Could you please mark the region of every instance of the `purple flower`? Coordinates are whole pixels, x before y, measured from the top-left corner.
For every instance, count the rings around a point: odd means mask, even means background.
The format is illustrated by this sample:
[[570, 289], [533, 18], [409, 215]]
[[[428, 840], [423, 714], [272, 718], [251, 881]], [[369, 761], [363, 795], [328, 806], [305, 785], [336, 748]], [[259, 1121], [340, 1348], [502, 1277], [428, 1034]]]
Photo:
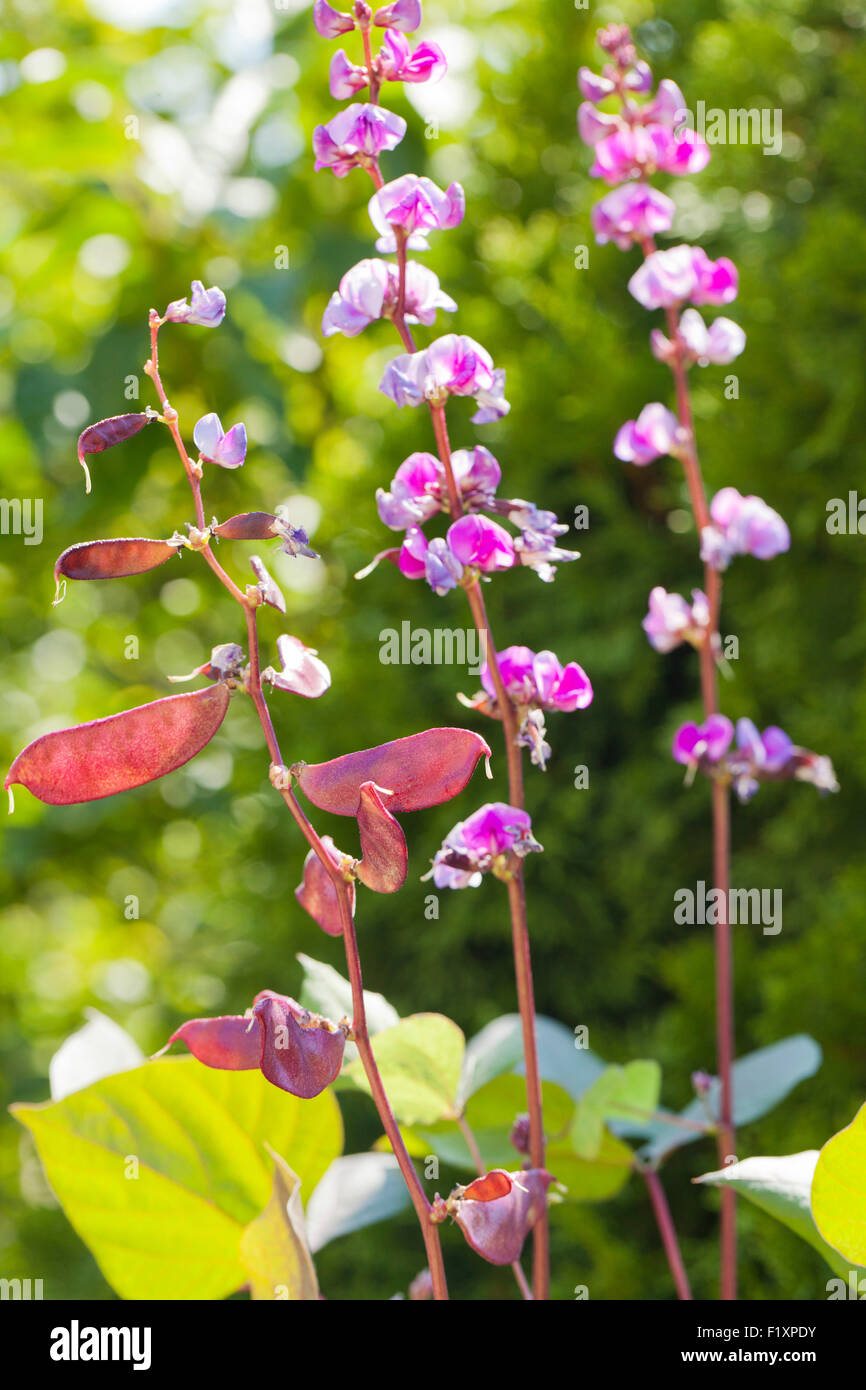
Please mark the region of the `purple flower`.
[[733, 556], [747, 554], [765, 560], [787, 551], [790, 547], [790, 531], [781, 516], [756, 495], [743, 496], [736, 488], [728, 487], [717, 492], [710, 505], [711, 525], [704, 528], [701, 534], [701, 557], [706, 563], [719, 570], [725, 569]]
[[310, 558], [319, 558], [318, 553], [311, 548], [307, 532], [301, 527], [296, 527], [279, 516], [273, 523], [272, 529], [275, 535], [280, 541], [279, 551], [285, 554], [291, 558], [295, 558], [299, 555]]
[[371, 198], [368, 206], [371, 219], [380, 235], [375, 248], [384, 253], [396, 251], [395, 228], [401, 228], [408, 236], [407, 245], [409, 249], [426, 250], [430, 248], [425, 235], [428, 230], [453, 228], [462, 221], [465, 211], [465, 199], [462, 187], [453, 182], [444, 193], [430, 178], [407, 174], [381, 187]]
[[594, 144], [595, 158], [590, 170], [591, 176], [602, 178], [612, 186], [628, 180], [641, 177], [652, 169], [656, 151], [650, 134], [642, 125], [628, 126], [617, 120], [615, 129]]
[[477, 444], [472, 450], [464, 449], [454, 451], [451, 457], [452, 471], [464, 505], [469, 510], [483, 510], [489, 505], [501, 480], [501, 468], [496, 459], [486, 447]]
[[[399, 292], [399, 274], [397, 266], [378, 259], [366, 259], [355, 265], [343, 276], [338, 290], [332, 296], [322, 319], [322, 333], [327, 337], [339, 332], [348, 337], [356, 336], [374, 320], [392, 315], [397, 305]], [[412, 260], [406, 267], [404, 311], [407, 322], [433, 324], [437, 309], [456, 311], [456, 302], [441, 290], [438, 278], [433, 271]]]
[[[702, 367], [712, 364], [720, 365], [729, 363], [742, 353], [747, 338], [741, 327], [728, 318], [720, 316], [708, 327], [697, 310], [690, 308], [682, 312], [678, 326], [679, 338], [684, 349], [683, 358], [687, 365], [694, 363]], [[670, 364], [675, 356], [674, 346], [659, 329], [653, 329], [650, 335], [651, 350], [657, 359]]]
[[579, 109], [579, 131], [585, 142], [594, 146], [595, 157], [590, 173], [612, 185], [631, 179], [642, 178], [659, 171], [675, 175], [699, 173], [709, 161], [710, 151], [704, 140], [692, 130], [674, 131], [659, 123], [626, 125], [617, 117], [604, 116], [587, 103]]
[[703, 138], [691, 129], [673, 131], [661, 124], [645, 126], [650, 136], [654, 151], [653, 163], [655, 170], [674, 175], [688, 175], [703, 171], [710, 159], [710, 150]]
[[169, 304], [162, 318], [162, 322], [182, 323], [210, 327], [219, 326], [225, 316], [226, 300], [224, 293], [216, 287], [205, 290], [202, 281], [194, 280], [191, 284], [190, 303], [185, 297]]
[[519, 860], [534, 851], [541, 851], [541, 847], [532, 835], [530, 816], [524, 811], [503, 803], [488, 803], [450, 831], [433, 861], [432, 876], [436, 887], [462, 888], [480, 886], [483, 874], [491, 871], [499, 878], [511, 877], [514, 870], [514, 855]]
[[659, 402], [646, 405], [636, 420], [629, 420], [619, 430], [614, 441], [613, 452], [618, 459], [643, 466], [662, 456], [670, 454], [675, 455], [678, 449], [682, 432], [676, 416]]
[[588, 101], [598, 102], [603, 100], [615, 91], [615, 83], [607, 77], [596, 74], [587, 67], [583, 65], [578, 72], [578, 86], [581, 93]]
[[397, 565], [400, 570], [406, 578], [413, 579], [426, 578], [426, 556], [428, 548], [427, 538], [419, 527], [415, 526], [409, 528], [406, 532], [403, 543], [398, 553]]
[[676, 207], [672, 200], [648, 184], [627, 183], [608, 194], [592, 208], [592, 223], [597, 243], [601, 245], [613, 240], [621, 250], [628, 250], [632, 245], [670, 229]]
[[373, 19], [374, 24], [380, 27], [398, 30], [404, 32], [413, 32], [420, 26], [422, 18], [422, 8], [420, 0], [393, 0], [393, 2], [378, 9], [375, 13]]
[[557, 538], [568, 531], [568, 527], [558, 522], [555, 513], [537, 507], [532, 503], [517, 498], [510, 501], [497, 504], [497, 510], [505, 513], [513, 524], [521, 529], [521, 536], [514, 542], [518, 564], [533, 568], [543, 582], [552, 582], [556, 576], [554, 565], [578, 559], [580, 553], [559, 548]]
[[744, 718], [737, 721], [736, 732], [737, 748], [729, 754], [727, 762], [734, 789], [740, 801], [746, 802], [755, 794], [761, 781], [785, 780], [792, 779], [812, 782], [821, 792], [834, 792], [839, 789], [830, 759], [794, 745], [789, 736], [779, 726], [768, 726], [761, 734], [750, 719]]
[[355, 26], [355, 20], [351, 14], [338, 11], [324, 0], [315, 0], [313, 8], [313, 19], [316, 30], [322, 37], [331, 38], [352, 31]]
[[486, 573], [509, 569], [515, 565], [515, 547], [511, 536], [503, 527], [488, 518], [475, 514], [468, 514], [461, 517], [450, 526], [447, 535], [448, 544], [453, 554], [461, 564], [474, 567]]
[[656, 123], [674, 129], [682, 127], [688, 111], [684, 96], [678, 85], [670, 79], [663, 79], [659, 82], [655, 97], [641, 108], [641, 119], [646, 123]]
[[680, 763], [688, 765], [696, 765], [702, 762], [716, 764], [721, 760], [727, 751], [733, 738], [734, 730], [732, 723], [726, 716], [716, 714], [708, 717], [701, 726], [689, 721], [677, 730], [673, 741], [672, 750], [674, 759]]
[[387, 80], [414, 83], [440, 80], [447, 70], [447, 61], [441, 48], [434, 43], [425, 42], [420, 44], [412, 51], [408, 40], [401, 34], [389, 32], [384, 36], [383, 47], [378, 59], [381, 76]]
[[330, 687], [331, 679], [329, 669], [313, 649], [309, 648], [297, 638], [286, 633], [277, 638], [277, 649], [282, 669], [278, 671], [271, 667], [262, 672], [262, 681], [267, 681], [277, 688], [309, 698], [318, 698]]
[[217, 413], [210, 413], [199, 419], [194, 428], [193, 439], [203, 460], [231, 470], [242, 465], [245, 459], [247, 444], [245, 426], [241, 423], [234, 425], [228, 432], [224, 432]]
[[577, 114], [578, 133], [585, 144], [594, 146], [609, 136], [619, 131], [626, 131], [630, 129], [619, 115], [605, 114], [598, 111], [592, 102], [586, 101], [579, 106]]
[[442, 596], [456, 587], [463, 575], [463, 565], [448, 545], [447, 541], [441, 538], [435, 538], [429, 543], [425, 557], [425, 577], [429, 585], [437, 595]]
[[648, 614], [642, 621], [642, 626], [651, 645], [660, 653], [668, 653], [685, 641], [697, 648], [703, 644], [709, 627], [710, 615], [707, 597], [701, 590], [692, 590], [693, 601], [691, 605], [679, 594], [667, 592], [663, 587], [657, 586], [650, 592]]
[[696, 304], [726, 304], [736, 298], [738, 283], [736, 267], [726, 258], [710, 261], [703, 249], [684, 244], [665, 250], [651, 253], [629, 280], [628, 288], [634, 297], [647, 309], [675, 306], [688, 300]]
[[[527, 706], [533, 705], [548, 710], [571, 712], [588, 707], [593, 698], [592, 686], [584, 670], [575, 661], [563, 666], [552, 651], [534, 652], [526, 647], [512, 646], [497, 655], [497, 663], [507, 694], [517, 704]], [[495, 700], [496, 692], [489, 666], [485, 662], [481, 672], [482, 684], [489, 695]]]
[[501, 394], [504, 384], [504, 372], [495, 371], [491, 357], [482, 346], [467, 336], [451, 334], [435, 340], [427, 349], [411, 354], [401, 354], [387, 364], [379, 389], [399, 406], [422, 404], [425, 400], [432, 404], [443, 404], [449, 395], [474, 396], [481, 408], [472, 419], [478, 424], [506, 414], [510, 407]]
[[329, 68], [329, 87], [331, 95], [337, 100], [349, 99], [367, 86], [369, 78], [366, 68], [352, 63], [343, 49], [339, 49], [332, 57]]
[[315, 170], [330, 167], [337, 177], [343, 178], [355, 167], [369, 165], [382, 150], [391, 150], [402, 140], [406, 127], [405, 119], [380, 107], [367, 103], [355, 103], [340, 112], [328, 123], [314, 128], [313, 146], [316, 157]]
[[376, 502], [380, 518], [389, 529], [400, 530], [421, 525], [441, 510], [444, 475], [440, 461], [429, 453], [417, 452], [409, 456], [397, 469], [389, 491], [377, 489]]

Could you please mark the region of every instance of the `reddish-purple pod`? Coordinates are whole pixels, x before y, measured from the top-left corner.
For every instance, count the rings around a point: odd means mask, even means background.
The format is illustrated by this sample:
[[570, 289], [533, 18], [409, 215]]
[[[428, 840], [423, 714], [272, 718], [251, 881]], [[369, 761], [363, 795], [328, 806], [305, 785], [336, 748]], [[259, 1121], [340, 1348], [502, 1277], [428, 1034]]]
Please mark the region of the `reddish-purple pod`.
[[389, 794], [371, 783], [364, 783], [360, 789], [360, 802], [357, 814], [362, 856], [357, 868], [358, 878], [371, 890], [382, 893], [398, 892], [405, 882], [408, 870], [408, 852], [402, 828], [388, 810]]
[[273, 528], [278, 518], [272, 514], [264, 512], [250, 512], [237, 515], [213, 527], [213, 533], [221, 539], [234, 540], [276, 540], [276, 533]]
[[64, 579], [88, 580], [130, 576], [146, 572], [161, 566], [178, 553], [178, 544], [170, 541], [135, 538], [121, 538], [79, 543], [67, 548], [56, 561], [54, 575], [59, 592]]
[[461, 728], [438, 728], [399, 739], [377, 747], [345, 755], [324, 763], [306, 765], [298, 771], [298, 783], [310, 801], [321, 809], [340, 815], [357, 815], [362, 784], [371, 782], [392, 792], [388, 802], [389, 812], [396, 813], [420, 810], [445, 802], [460, 793], [467, 784], [480, 758], [490, 756], [489, 746], [478, 734]]
[[266, 990], [256, 996], [252, 1013], [259, 1021], [262, 1031], [261, 1069], [266, 1080], [300, 1098], [310, 1099], [318, 1095], [335, 1080], [341, 1068], [348, 1029], [307, 1010], [290, 998]]
[[227, 685], [219, 684], [194, 692], [171, 696], [111, 716], [41, 736], [17, 756], [3, 785], [23, 784], [39, 800], [52, 805], [67, 805], [95, 800], [135, 788], [163, 776], [188, 762], [214, 737], [225, 717], [230, 697]]
[[172, 1035], [166, 1048], [176, 1041], [182, 1041], [198, 1060], [209, 1067], [217, 1069], [242, 1070], [257, 1069], [260, 1065], [262, 1047], [261, 1028], [257, 1021], [249, 1016], [221, 1016], [221, 1017], [188, 1020]]
[[78, 442], [78, 458], [85, 474], [87, 493], [91, 491], [91, 479], [85, 456], [98, 453], [125, 441], [137, 434], [157, 416], [151, 412], [143, 412], [120, 415], [102, 420], [89, 426], [80, 434]]
[[[334, 936], [342, 935], [344, 927], [336, 888], [315, 851], [311, 849], [305, 858], [301, 883], [295, 890], [295, 896], [302, 907], [327, 934]], [[342, 856], [334, 845], [332, 837], [324, 835], [321, 842], [338, 865]], [[350, 881], [347, 885], [350, 911], [354, 914], [355, 896], [355, 883]]]
[[488, 1262], [497, 1265], [511, 1264], [519, 1258], [526, 1235], [544, 1211], [547, 1203], [547, 1189], [553, 1177], [544, 1169], [532, 1169], [508, 1173], [503, 1170], [495, 1170], [477, 1179], [451, 1199], [452, 1209], [469, 1245]]

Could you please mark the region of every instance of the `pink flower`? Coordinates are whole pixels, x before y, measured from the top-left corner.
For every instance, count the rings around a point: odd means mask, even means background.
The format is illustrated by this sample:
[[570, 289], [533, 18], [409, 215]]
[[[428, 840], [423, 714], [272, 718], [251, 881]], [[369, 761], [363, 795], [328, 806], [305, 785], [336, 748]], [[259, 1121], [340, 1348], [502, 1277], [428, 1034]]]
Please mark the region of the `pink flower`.
[[701, 558], [716, 569], [724, 570], [733, 556], [747, 554], [766, 560], [785, 552], [790, 548], [790, 531], [781, 516], [756, 495], [743, 496], [736, 488], [728, 487], [716, 494], [709, 507], [713, 525], [704, 528], [701, 534]]
[[344, 33], [351, 32], [355, 26], [355, 20], [351, 14], [338, 11], [325, 0], [314, 0], [313, 13], [313, 19], [316, 30], [323, 37], [332, 38]]
[[392, 150], [402, 139], [407, 126], [404, 119], [375, 105], [355, 103], [337, 114], [329, 123], [315, 128], [313, 138], [316, 171], [329, 166], [337, 177], [344, 177], [355, 167], [367, 165], [383, 150]]
[[621, 250], [629, 250], [632, 245], [670, 229], [676, 207], [672, 200], [648, 184], [627, 183], [615, 189], [592, 208], [592, 223], [597, 243], [601, 245], [613, 240]]
[[586, 66], [582, 66], [578, 72], [578, 86], [581, 93], [587, 100], [594, 102], [600, 102], [615, 91], [615, 83], [608, 78], [594, 73]]
[[429, 544], [425, 558], [425, 579], [436, 594], [441, 596], [454, 589], [463, 577], [463, 565], [443, 538], [434, 538]]
[[462, 187], [453, 182], [444, 193], [430, 179], [412, 174], [407, 174], [383, 186], [373, 195], [368, 205], [371, 219], [380, 236], [376, 243], [377, 250], [388, 253], [396, 250], [395, 228], [400, 227], [408, 236], [408, 249], [430, 249], [425, 234], [431, 230], [452, 228], [462, 222], [465, 211], [465, 199]]
[[655, 97], [641, 108], [641, 119], [646, 123], [656, 123], [674, 129], [678, 128], [682, 129], [688, 110], [683, 93], [677, 84], [669, 79], [663, 79], [659, 82]]
[[169, 304], [161, 320], [165, 321], [211, 327], [219, 326], [224, 317], [226, 309], [226, 299], [224, 294], [217, 286], [205, 290], [202, 281], [194, 280], [191, 284], [190, 303], [185, 297]]
[[651, 125], [647, 127], [654, 149], [653, 169], [673, 175], [686, 175], [701, 172], [710, 161], [710, 150], [702, 137], [692, 130], [686, 129], [674, 132], [663, 125]]
[[247, 443], [245, 426], [241, 423], [232, 426], [228, 432], [224, 432], [218, 415], [213, 412], [199, 419], [194, 428], [193, 437], [202, 459], [228, 469], [233, 469], [242, 465], [245, 459]]
[[337, 100], [344, 100], [350, 98], [367, 86], [369, 78], [366, 68], [352, 63], [343, 49], [339, 49], [332, 57], [329, 68], [329, 88], [332, 96]]
[[662, 586], [657, 586], [650, 592], [648, 613], [641, 623], [651, 644], [659, 653], [668, 653], [685, 641], [697, 648], [702, 645], [707, 633], [710, 620], [709, 606], [706, 594], [696, 589], [692, 591], [693, 601], [691, 605], [680, 594], [668, 593]]
[[702, 248], [684, 244], [666, 250], [653, 252], [631, 277], [628, 287], [633, 296], [647, 309], [675, 306], [688, 300], [696, 304], [725, 304], [737, 298], [738, 278], [736, 267], [726, 257], [713, 262], [706, 255]]
[[712, 764], [718, 763], [727, 751], [733, 738], [734, 730], [732, 723], [726, 716], [718, 714], [709, 716], [701, 726], [691, 722], [682, 725], [676, 732], [672, 747], [673, 758], [677, 761], [685, 765], [696, 764], [705, 761]]
[[653, 171], [656, 149], [649, 133], [643, 126], [620, 126], [595, 144], [595, 159], [590, 171], [592, 176], [602, 178], [612, 186], [627, 180], [640, 177], [646, 172]]
[[498, 523], [477, 514], [467, 514], [456, 521], [448, 528], [447, 537], [450, 550], [463, 565], [472, 566], [486, 573], [508, 569], [515, 565], [515, 549], [511, 535]]
[[620, 428], [614, 441], [613, 452], [618, 459], [643, 466], [664, 455], [675, 454], [678, 448], [681, 431], [677, 417], [660, 403], [656, 402], [645, 406], [637, 420], [629, 420]]
[[387, 80], [414, 83], [441, 80], [447, 69], [446, 58], [441, 48], [434, 43], [424, 42], [411, 51], [409, 42], [402, 34], [387, 32], [379, 58], [380, 75]]
[[[378, 259], [366, 259], [353, 266], [342, 278], [339, 288], [331, 298], [323, 316], [322, 331], [326, 338], [340, 331], [347, 337], [355, 336], [376, 319], [391, 316], [398, 303], [399, 275], [397, 266]], [[405, 297], [404, 308], [406, 320], [413, 323], [433, 324], [437, 309], [457, 310], [457, 303], [441, 290], [437, 275], [419, 263], [410, 260], [406, 267]]]
[[[684, 360], [688, 366], [694, 363], [702, 367], [712, 364], [727, 364], [734, 360], [745, 348], [746, 336], [741, 327], [727, 317], [719, 316], [708, 328], [697, 310], [690, 308], [682, 312], [678, 327], [680, 340], [685, 349]], [[650, 335], [651, 350], [658, 360], [669, 364], [674, 358], [674, 347], [660, 330], [654, 329]]]
[[510, 407], [502, 394], [504, 387], [504, 372], [494, 369], [491, 357], [481, 345], [465, 335], [450, 334], [435, 340], [427, 349], [411, 354], [402, 354], [387, 363], [379, 389], [399, 406], [422, 404], [425, 400], [432, 404], [441, 404], [451, 395], [474, 396], [481, 407], [472, 419], [477, 423], [483, 423], [507, 413]]
[[626, 131], [630, 129], [619, 115], [600, 113], [591, 101], [586, 101], [579, 106], [577, 114], [578, 133], [585, 144], [592, 146], [618, 131]]
[[[592, 686], [584, 670], [575, 662], [569, 662], [564, 668], [552, 651], [534, 652], [526, 647], [512, 646], [497, 655], [497, 664], [507, 693], [517, 704], [570, 713], [588, 707], [593, 698]], [[495, 699], [496, 692], [489, 666], [485, 662], [481, 672], [482, 683], [489, 696]]]
[[426, 573], [426, 557], [428, 546], [427, 538], [419, 527], [413, 526], [407, 530], [397, 560], [398, 567], [405, 577], [411, 579], [417, 579], [424, 578]]
[[[413, 453], [397, 470], [389, 491], [378, 489], [376, 497], [378, 512], [384, 524], [395, 530], [421, 524], [443, 509], [447, 491], [444, 469], [440, 461], [429, 453]], [[453, 453], [451, 460], [453, 474], [464, 505], [469, 510], [484, 509], [492, 500], [501, 477], [499, 465], [489, 450], [480, 445], [473, 450], [458, 450]]]
[[519, 859], [531, 852], [541, 852], [541, 847], [532, 835], [530, 816], [524, 811], [503, 803], [487, 803], [465, 821], [457, 824], [446, 837], [433, 862], [432, 877], [437, 888], [479, 887], [484, 874], [491, 871], [498, 877], [509, 877], [511, 870], [510, 861], [512, 854]]
[[420, 26], [422, 18], [422, 8], [420, 0], [393, 0], [393, 2], [378, 9], [374, 14], [373, 21], [376, 26], [407, 32], [413, 32]]

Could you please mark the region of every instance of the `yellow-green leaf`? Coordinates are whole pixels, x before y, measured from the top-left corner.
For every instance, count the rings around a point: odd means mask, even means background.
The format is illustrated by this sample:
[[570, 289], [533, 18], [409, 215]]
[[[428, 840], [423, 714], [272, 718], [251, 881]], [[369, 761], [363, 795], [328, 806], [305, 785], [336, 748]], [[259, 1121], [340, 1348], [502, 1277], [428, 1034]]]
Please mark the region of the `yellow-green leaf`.
[[811, 1209], [816, 1224], [823, 1238], [851, 1264], [866, 1265], [866, 1104], [864, 1104], [849, 1125], [825, 1144], [820, 1153], [811, 1188]]
[[[377, 1033], [372, 1041], [373, 1052], [394, 1114], [400, 1123], [408, 1125], [428, 1125], [454, 1112], [455, 1100], [465, 1048], [465, 1038], [458, 1026], [441, 1014], [429, 1013], [409, 1016], [394, 1026]], [[370, 1093], [360, 1058], [344, 1067], [339, 1085], [348, 1083]]]
[[317, 1277], [306, 1235], [300, 1192], [301, 1184], [299, 1177], [283, 1159], [266, 1145], [273, 1161], [273, 1187], [270, 1199], [263, 1212], [246, 1227], [240, 1238], [240, 1257], [249, 1279], [252, 1300], [315, 1301], [319, 1296]]

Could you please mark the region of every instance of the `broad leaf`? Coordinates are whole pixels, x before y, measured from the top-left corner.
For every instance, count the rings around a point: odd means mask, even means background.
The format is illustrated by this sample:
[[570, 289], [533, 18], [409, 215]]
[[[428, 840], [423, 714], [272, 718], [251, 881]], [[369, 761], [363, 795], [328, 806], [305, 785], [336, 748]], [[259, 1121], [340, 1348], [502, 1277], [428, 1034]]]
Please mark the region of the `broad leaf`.
[[[442, 1117], [455, 1114], [456, 1093], [465, 1046], [464, 1035], [457, 1025], [443, 1015], [430, 1013], [409, 1016], [394, 1026], [377, 1034], [372, 1044], [374, 1055], [395, 1116], [400, 1123], [411, 1125], [433, 1124]], [[369, 1086], [359, 1058], [344, 1067], [338, 1084], [342, 1087], [348, 1083], [369, 1093]]]
[[723, 1188], [729, 1186], [788, 1227], [822, 1254], [834, 1271], [845, 1276], [850, 1266], [850, 1261], [845, 1260], [821, 1237], [810, 1208], [810, 1195], [818, 1154], [818, 1150], [808, 1150], [793, 1155], [752, 1157], [693, 1179], [698, 1184]]
[[570, 1131], [571, 1142], [575, 1153], [583, 1159], [595, 1159], [601, 1147], [606, 1121], [618, 1119], [628, 1121], [643, 1117], [648, 1121], [658, 1105], [661, 1083], [661, 1068], [654, 1060], [636, 1060], [623, 1066], [611, 1065], [597, 1079], [579, 1100]]
[[[305, 972], [299, 1000], [306, 1007], [336, 1021], [353, 1015], [351, 984], [331, 966], [299, 952], [297, 958]], [[399, 1022], [399, 1014], [381, 994], [364, 990], [364, 1001], [368, 1027], [371, 1034], [391, 1027]], [[346, 1057], [350, 1053], [347, 1046]]]
[[239, 1247], [240, 1257], [248, 1277], [252, 1300], [313, 1301], [319, 1298], [318, 1283], [305, 1228], [300, 1196], [300, 1179], [287, 1163], [266, 1145], [273, 1162], [273, 1188], [267, 1208], [242, 1231]]
[[315, 1252], [337, 1238], [395, 1215], [411, 1205], [410, 1197], [396, 1160], [392, 1154], [383, 1152], [367, 1152], [340, 1157], [334, 1160], [310, 1196], [306, 1209], [306, 1225], [310, 1248]]
[[818, 1158], [811, 1190], [811, 1210], [822, 1237], [850, 1264], [866, 1265], [866, 1105], [863, 1105], [849, 1125], [824, 1145]]
[[[463, 1107], [470, 1096], [495, 1077], [511, 1071], [523, 1073], [523, 1042], [520, 1014], [507, 1014], [491, 1021], [468, 1043], [458, 1091], [458, 1103]], [[564, 1025], [544, 1016], [536, 1018], [536, 1040], [542, 1079], [557, 1083], [574, 1098], [582, 1094], [604, 1069], [604, 1064], [591, 1050], [576, 1048], [574, 1034]]]
[[312, 1101], [300, 1101], [270, 1085], [258, 1072], [211, 1071], [192, 1058], [164, 1059], [102, 1080], [56, 1103], [14, 1105], [11, 1112], [33, 1135], [50, 1183], [74, 1228], [90, 1248], [110, 1285], [126, 1299], [219, 1299], [240, 1287], [247, 1279], [238, 1251], [242, 1231], [266, 1208], [272, 1189], [272, 1167], [265, 1144], [286, 1158], [309, 1193], [342, 1147], [342, 1124], [336, 1100], [329, 1091]]
[[[734, 1063], [733, 1072], [734, 1123], [739, 1127], [756, 1120], [771, 1110], [801, 1081], [815, 1074], [821, 1064], [821, 1049], [809, 1035], [795, 1035], [749, 1054]], [[703, 1137], [699, 1126], [708, 1124], [708, 1116], [718, 1117], [720, 1090], [719, 1080], [714, 1080], [704, 1100], [695, 1100], [681, 1112], [679, 1118], [695, 1128], [659, 1122], [648, 1131], [649, 1142], [641, 1149], [641, 1156], [652, 1161], [677, 1148]]]

